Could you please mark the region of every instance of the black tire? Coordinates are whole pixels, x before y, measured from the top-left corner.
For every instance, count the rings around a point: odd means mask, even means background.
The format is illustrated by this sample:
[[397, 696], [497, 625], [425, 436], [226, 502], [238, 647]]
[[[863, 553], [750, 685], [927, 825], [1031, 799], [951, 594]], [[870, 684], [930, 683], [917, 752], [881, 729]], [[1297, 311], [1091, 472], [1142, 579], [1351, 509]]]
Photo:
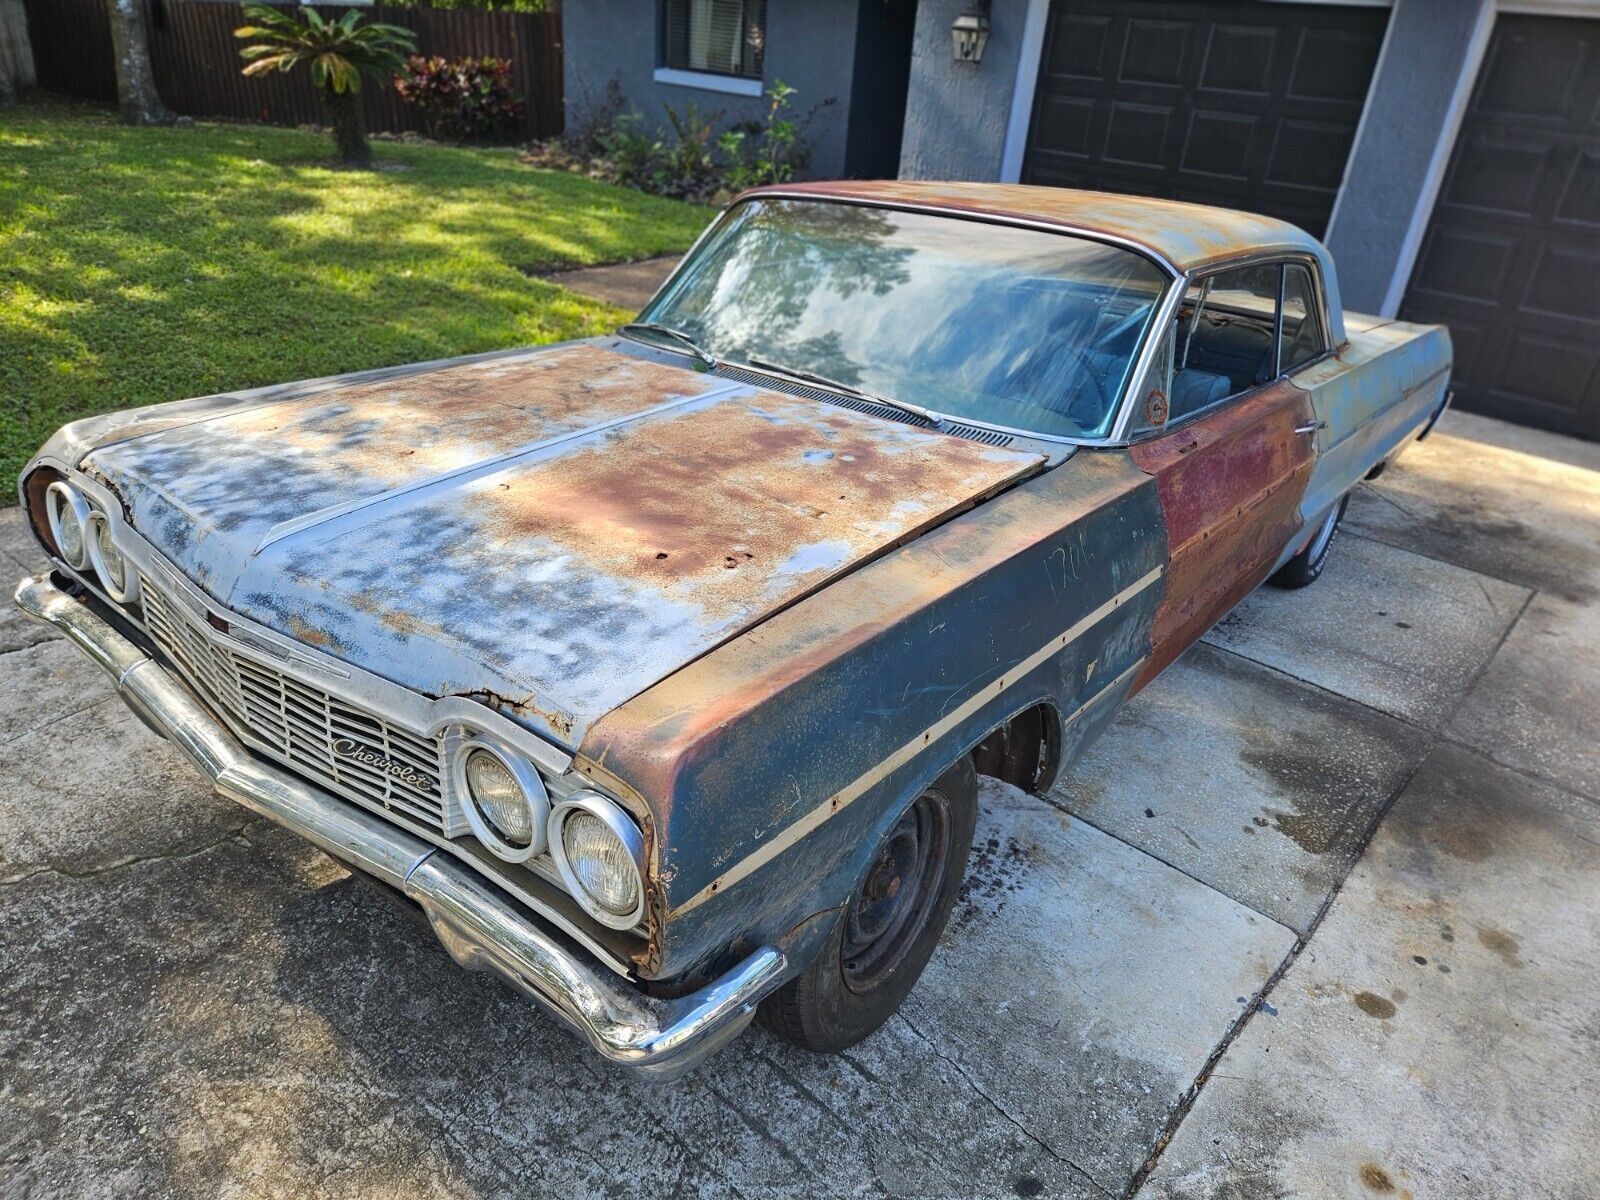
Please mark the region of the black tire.
[[[833, 1053], [859, 1042], [881, 1026], [909, 994], [930, 958], [957, 898], [974, 834], [977, 806], [977, 778], [971, 757], [965, 755], [910, 804], [886, 836], [815, 962], [760, 1005], [760, 1021], [785, 1040], [816, 1052]], [[914, 852], [916, 868], [905, 869]]]
[[1268, 581], [1275, 586], [1285, 589], [1296, 589], [1308, 586], [1319, 578], [1327, 561], [1349, 499], [1347, 493], [1330, 511], [1306, 547], [1283, 565]]

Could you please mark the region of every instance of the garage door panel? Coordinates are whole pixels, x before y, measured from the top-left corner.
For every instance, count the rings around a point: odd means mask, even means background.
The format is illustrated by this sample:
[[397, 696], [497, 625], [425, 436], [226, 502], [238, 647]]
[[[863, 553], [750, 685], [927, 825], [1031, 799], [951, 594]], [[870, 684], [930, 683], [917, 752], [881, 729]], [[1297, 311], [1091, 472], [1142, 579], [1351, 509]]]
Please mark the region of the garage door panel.
[[1498, 219], [1506, 217], [1527, 218], [1532, 216], [1553, 149], [1549, 140], [1510, 140], [1500, 136], [1472, 135], [1458, 147], [1457, 162], [1447, 185], [1445, 204], [1466, 214], [1475, 211]]
[[1520, 305], [1522, 310], [1562, 322], [1575, 320], [1600, 326], [1600, 248], [1557, 244], [1545, 244], [1539, 247]]
[[1245, 181], [1250, 177], [1247, 168], [1253, 143], [1262, 120], [1256, 115], [1214, 110], [1196, 110], [1190, 120], [1180, 161], [1183, 170], [1216, 177]]
[[1041, 62], [1042, 74], [1091, 79], [1099, 79], [1107, 68], [1107, 59], [1112, 33], [1111, 17], [1067, 15], [1058, 22], [1058, 36], [1052, 39]]
[[1510, 332], [1505, 350], [1492, 377], [1494, 387], [1506, 398], [1521, 404], [1546, 408], [1552, 417], [1565, 415], [1576, 420], [1581, 411], [1583, 397], [1593, 383], [1600, 357], [1594, 346], [1563, 340], [1524, 330]]
[[[1111, 189], [1258, 211], [1290, 220], [1319, 235], [1327, 224], [1387, 21], [1384, 9], [1235, 0], [1231, 3], [1185, 3], [1178, 0], [1056, 0], [1050, 14], [1022, 178], [1026, 182]], [[1086, 141], [1083, 110], [1090, 102], [1096, 116]]]
[[1457, 354], [1454, 384], [1458, 406], [1591, 438], [1600, 437], [1600, 131], [1593, 118], [1600, 101], [1600, 21], [1503, 13], [1495, 26], [1400, 315], [1450, 325]]
[[1154, 105], [1129, 102], [1113, 104], [1107, 126], [1105, 157], [1107, 162], [1116, 162], [1130, 165], [1158, 167], [1166, 161], [1173, 126], [1174, 112], [1171, 105]]
[[1453, 229], [1434, 229], [1424, 243], [1413, 285], [1413, 296], [1419, 305], [1427, 301], [1477, 305], [1492, 309], [1500, 304], [1520, 242], [1514, 236]]
[[1279, 186], [1309, 188], [1325, 191], [1338, 189], [1352, 143], [1352, 132], [1343, 124], [1285, 119], [1278, 124], [1265, 175], [1266, 181]]
[[1580, 151], [1572, 157], [1572, 165], [1563, 184], [1554, 215], [1556, 222], [1563, 225], [1586, 226], [1592, 229], [1600, 228], [1600, 146]]
[[1054, 154], [1064, 154], [1086, 159], [1090, 156], [1095, 105], [1093, 100], [1061, 98], [1052, 101], [1046, 111], [1049, 126], [1037, 145], [1039, 150]]
[[1480, 95], [1474, 106], [1481, 115], [1547, 122], [1555, 126], [1564, 126], [1571, 118], [1581, 83], [1588, 68], [1589, 48], [1583, 35], [1565, 43], [1530, 25], [1521, 25], [1496, 34], [1482, 69]]
[[1118, 77], [1124, 83], [1182, 86], [1189, 52], [1189, 43], [1194, 31], [1193, 21], [1135, 20], [1129, 21]]
[[1211, 29], [1199, 82], [1202, 90], [1228, 92], [1246, 96], [1264, 97], [1271, 94], [1267, 84], [1272, 75], [1279, 50], [1280, 35], [1278, 30], [1251, 25], [1219, 24]]
[[1345, 31], [1308, 29], [1301, 32], [1287, 91], [1289, 99], [1340, 103], [1359, 106], [1364, 105], [1375, 61], [1372, 39], [1366, 32], [1358, 34]]

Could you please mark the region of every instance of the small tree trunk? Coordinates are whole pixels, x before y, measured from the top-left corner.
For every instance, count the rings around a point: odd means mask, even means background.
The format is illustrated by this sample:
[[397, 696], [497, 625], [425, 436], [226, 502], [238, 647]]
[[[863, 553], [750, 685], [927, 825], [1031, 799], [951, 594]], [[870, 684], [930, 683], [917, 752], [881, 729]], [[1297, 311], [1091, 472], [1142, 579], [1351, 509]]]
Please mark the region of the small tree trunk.
[[362, 127], [357, 95], [352, 92], [338, 93], [325, 89], [322, 96], [329, 118], [342, 166], [370, 169], [372, 163], [371, 153]]
[[26, 14], [21, 0], [0, 0], [0, 104], [9, 104], [14, 100], [18, 91], [33, 86], [36, 81], [33, 58], [27, 29]]
[[113, 46], [120, 109], [124, 120], [135, 125], [165, 124], [172, 121], [172, 115], [163, 104], [154, 83], [143, 10], [139, 0], [107, 0]]

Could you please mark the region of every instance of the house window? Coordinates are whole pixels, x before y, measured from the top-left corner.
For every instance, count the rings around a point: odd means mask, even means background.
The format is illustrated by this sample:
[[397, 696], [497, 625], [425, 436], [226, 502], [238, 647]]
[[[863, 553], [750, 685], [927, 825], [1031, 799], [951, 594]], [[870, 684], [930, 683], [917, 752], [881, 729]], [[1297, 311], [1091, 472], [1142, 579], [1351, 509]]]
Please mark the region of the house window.
[[763, 72], [766, 0], [661, 0], [662, 64], [669, 69], [760, 80]]

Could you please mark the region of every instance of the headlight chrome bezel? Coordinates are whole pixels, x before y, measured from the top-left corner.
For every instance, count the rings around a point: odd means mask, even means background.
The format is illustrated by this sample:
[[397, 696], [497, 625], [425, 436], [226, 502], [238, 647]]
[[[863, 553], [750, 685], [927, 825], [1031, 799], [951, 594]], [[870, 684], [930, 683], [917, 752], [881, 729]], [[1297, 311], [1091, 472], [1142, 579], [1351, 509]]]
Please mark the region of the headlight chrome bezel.
[[[93, 509], [85, 527], [87, 554], [99, 584], [109, 598], [120, 604], [127, 605], [136, 601], [139, 593], [139, 577], [131, 562], [116, 546], [112, 534], [115, 528], [109, 516], [98, 509]], [[106, 563], [101, 541], [102, 530], [111, 544], [111, 548], [122, 567], [122, 583], [118, 585]]]
[[[548, 841], [550, 852], [568, 892], [591, 917], [610, 928], [621, 930], [633, 929], [643, 920], [645, 907], [643, 836], [637, 824], [613, 801], [596, 791], [584, 790], [573, 794], [554, 807], [549, 818]], [[575, 872], [568, 858], [564, 837], [564, 826], [567, 819], [577, 812], [588, 813], [602, 821], [622, 845], [633, 867], [636, 901], [629, 913], [619, 914], [601, 904], [591, 896]]]
[[[475, 736], [461, 743], [452, 756], [452, 779], [462, 810], [475, 837], [495, 856], [509, 863], [518, 864], [527, 862], [545, 851], [551, 805], [547, 789], [541, 776], [532, 766], [488, 738]], [[526, 847], [506, 841], [499, 833], [488, 814], [483, 811], [471, 787], [467, 772], [467, 761], [472, 754], [479, 751], [491, 754], [505, 767], [517, 784], [529, 809], [531, 836]]]
[[[45, 517], [56, 551], [67, 565], [75, 570], [81, 571], [91, 568], [91, 557], [89, 547], [91, 543], [89, 523], [96, 510], [78, 490], [64, 480], [57, 480], [49, 485], [45, 493]], [[76, 560], [68, 555], [62, 534], [63, 506], [70, 511], [79, 531], [80, 553]]]

